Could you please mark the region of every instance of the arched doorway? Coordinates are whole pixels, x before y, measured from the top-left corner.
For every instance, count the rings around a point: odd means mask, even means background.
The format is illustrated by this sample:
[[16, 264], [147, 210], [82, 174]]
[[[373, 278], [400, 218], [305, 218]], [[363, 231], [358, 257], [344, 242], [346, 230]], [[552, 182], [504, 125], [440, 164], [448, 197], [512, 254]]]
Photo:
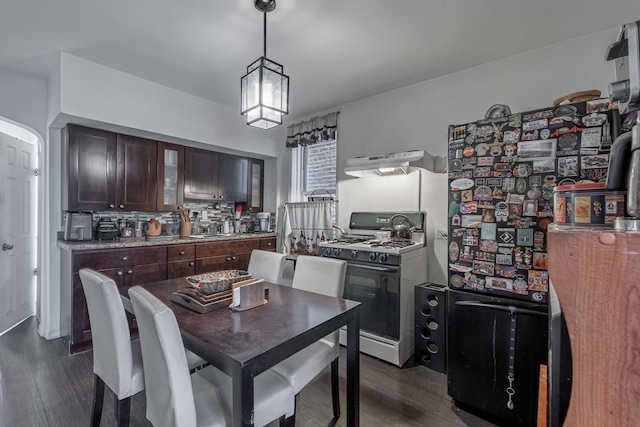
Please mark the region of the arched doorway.
[[38, 150], [41, 140], [36, 134], [25, 127], [0, 117], [0, 273], [0, 335], [35, 314], [37, 278], [35, 273], [38, 263], [37, 255], [38, 217]]

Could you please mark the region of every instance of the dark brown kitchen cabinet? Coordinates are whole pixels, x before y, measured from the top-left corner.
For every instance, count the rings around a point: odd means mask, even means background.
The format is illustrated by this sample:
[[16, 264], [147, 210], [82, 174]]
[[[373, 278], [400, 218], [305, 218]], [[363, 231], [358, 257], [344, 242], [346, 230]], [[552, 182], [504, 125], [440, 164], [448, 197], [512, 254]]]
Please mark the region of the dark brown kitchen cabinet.
[[168, 251], [167, 256], [168, 260], [167, 267], [167, 278], [169, 279], [188, 276], [195, 274], [195, 244], [184, 244], [180, 245], [169, 246], [167, 250]]
[[249, 159], [248, 176], [248, 200], [247, 209], [251, 212], [263, 212], [263, 202], [264, 194], [263, 196], [264, 180], [264, 161], [257, 159]]
[[[167, 246], [155, 246], [153, 247], [103, 250], [97, 250], [74, 252], [71, 257], [72, 296], [71, 315], [72, 324], [71, 329], [70, 352], [74, 353], [89, 348], [91, 344], [91, 327], [84, 293], [78, 271], [83, 268], [91, 268], [100, 272], [113, 279], [118, 287], [123, 287], [163, 280], [167, 279]], [[129, 324], [132, 329], [136, 328], [134, 316], [128, 315]]]
[[219, 198], [218, 177], [218, 164], [219, 154], [215, 152], [189, 147], [185, 147], [184, 184], [184, 199], [190, 199], [210, 201]]
[[67, 182], [63, 187], [67, 192], [66, 203], [66, 210], [127, 210], [156, 211], [157, 154], [157, 142], [145, 139], [69, 124], [67, 128], [67, 154], [66, 158]]
[[157, 161], [157, 199], [156, 204], [157, 206], [156, 211], [176, 211], [182, 209], [184, 201], [184, 151], [185, 147], [180, 145], [158, 142], [157, 147], [158, 160]]
[[261, 238], [260, 241], [260, 249], [262, 250], [275, 252], [276, 250], [276, 238], [274, 237], [270, 237], [268, 238]]
[[246, 202], [248, 199], [248, 158], [225, 154], [219, 154], [219, 184], [220, 192], [219, 197], [225, 200], [237, 202]]
[[254, 249], [260, 249], [260, 239], [242, 239], [237, 240], [196, 244], [196, 274], [204, 273], [219, 270], [225, 270], [234, 269], [247, 270], [251, 252]]
[[117, 207], [122, 210], [149, 211], [156, 211], [157, 159], [157, 142], [142, 138], [118, 134], [117, 139], [117, 185], [116, 189]]
[[62, 188], [67, 192], [66, 203], [66, 210], [103, 210], [114, 209], [116, 205], [116, 193], [117, 135], [111, 132], [74, 125], [68, 125], [66, 130], [67, 148], [66, 164], [67, 168], [67, 185]]
[[204, 201], [223, 200], [238, 202], [244, 202], [248, 201], [249, 158], [219, 153], [185, 146], [184, 185], [184, 198]]

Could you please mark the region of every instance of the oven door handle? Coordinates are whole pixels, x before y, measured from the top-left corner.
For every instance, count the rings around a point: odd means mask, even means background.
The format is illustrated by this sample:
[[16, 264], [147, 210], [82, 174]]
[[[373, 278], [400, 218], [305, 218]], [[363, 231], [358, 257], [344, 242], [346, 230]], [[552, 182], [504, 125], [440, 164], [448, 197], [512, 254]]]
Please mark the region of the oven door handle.
[[357, 268], [382, 272], [392, 273], [396, 273], [400, 268], [399, 266], [381, 266], [375, 265], [363, 264], [348, 262], [347, 267], [350, 268]]

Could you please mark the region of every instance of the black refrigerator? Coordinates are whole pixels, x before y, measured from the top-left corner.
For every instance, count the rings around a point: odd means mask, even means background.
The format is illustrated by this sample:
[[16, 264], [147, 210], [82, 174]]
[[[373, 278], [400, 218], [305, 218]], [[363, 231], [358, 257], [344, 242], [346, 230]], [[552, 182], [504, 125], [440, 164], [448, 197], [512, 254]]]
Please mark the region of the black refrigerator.
[[448, 203], [448, 257], [447, 340], [448, 392], [457, 405], [479, 413], [501, 425], [536, 426], [541, 365], [548, 364], [548, 324], [549, 277], [547, 269], [546, 230], [554, 218], [554, 187], [561, 185], [571, 185], [585, 181], [606, 182], [610, 147], [620, 125], [618, 110], [609, 110], [608, 100], [596, 100], [483, 119], [478, 121], [449, 127], [448, 147], [449, 198]]

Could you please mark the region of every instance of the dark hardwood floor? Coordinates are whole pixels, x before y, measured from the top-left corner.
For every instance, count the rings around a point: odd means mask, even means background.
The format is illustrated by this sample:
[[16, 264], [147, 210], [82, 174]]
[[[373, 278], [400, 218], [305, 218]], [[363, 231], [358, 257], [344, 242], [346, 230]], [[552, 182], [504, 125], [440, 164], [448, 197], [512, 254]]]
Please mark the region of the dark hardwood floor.
[[[44, 426], [59, 427], [88, 426], [91, 408], [93, 383], [91, 351], [70, 356], [66, 339], [48, 340], [38, 337], [35, 318], [30, 318], [0, 338], [0, 427]], [[492, 424], [456, 408], [446, 394], [446, 376], [410, 362], [402, 369], [362, 354], [361, 359], [360, 423], [362, 427], [389, 426], [451, 427], [458, 426], [488, 427]], [[343, 347], [340, 362], [342, 416], [336, 421], [332, 420], [330, 385], [330, 368], [326, 370], [299, 394], [296, 424], [302, 427], [346, 426], [345, 395], [346, 385], [345, 352]], [[131, 413], [131, 426], [150, 426], [145, 416], [145, 393], [140, 393], [132, 398]], [[107, 393], [103, 411], [102, 426], [115, 426], [113, 393]]]

